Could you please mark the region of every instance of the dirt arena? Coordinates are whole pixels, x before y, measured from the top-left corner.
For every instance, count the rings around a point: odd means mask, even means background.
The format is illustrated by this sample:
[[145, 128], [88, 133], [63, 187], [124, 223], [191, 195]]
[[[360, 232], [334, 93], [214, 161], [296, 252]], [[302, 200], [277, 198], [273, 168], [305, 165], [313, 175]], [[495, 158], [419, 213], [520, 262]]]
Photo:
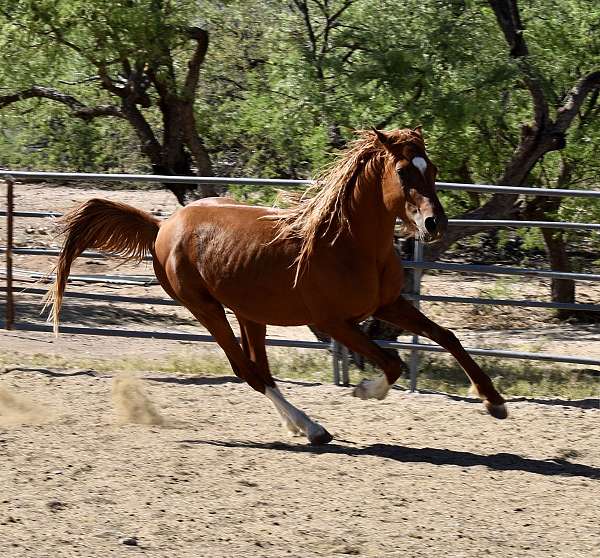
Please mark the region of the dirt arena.
[[2, 558], [23, 557], [48, 558], [124, 556], [190, 557], [369, 556], [417, 557], [428, 556], [466, 557], [487, 555], [586, 558], [600, 555], [598, 504], [600, 493], [600, 412], [593, 402], [511, 403], [509, 420], [499, 422], [484, 414], [479, 404], [393, 390], [385, 401], [363, 401], [350, 397], [348, 389], [307, 383], [281, 382], [282, 392], [332, 431], [336, 440], [326, 447], [311, 447], [283, 432], [271, 403], [231, 377], [149, 376], [140, 379], [52, 370], [8, 370], [0, 378], [0, 545]]

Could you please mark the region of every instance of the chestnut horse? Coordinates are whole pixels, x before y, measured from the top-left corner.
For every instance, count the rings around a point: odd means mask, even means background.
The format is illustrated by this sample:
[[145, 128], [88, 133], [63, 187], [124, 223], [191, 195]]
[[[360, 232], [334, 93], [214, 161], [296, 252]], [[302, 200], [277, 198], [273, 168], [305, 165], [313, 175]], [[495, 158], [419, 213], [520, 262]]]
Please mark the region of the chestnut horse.
[[[356, 397], [383, 399], [403, 371], [399, 358], [383, 350], [363, 334], [356, 324], [371, 315], [436, 342], [450, 352], [462, 366], [490, 414], [500, 419], [508, 416], [503, 398], [452, 333], [431, 321], [402, 296], [403, 268], [392, 243], [396, 218], [401, 220], [406, 231], [427, 242], [441, 238], [448, 222], [435, 191], [436, 167], [428, 158], [420, 128], [391, 131], [365, 131], [316, 182], [316, 194], [291, 209], [282, 210], [243, 205], [226, 198], [204, 199], [180, 209], [162, 223], [150, 214], [124, 204], [98, 199], [89, 200], [64, 218], [65, 241], [58, 261], [56, 280], [50, 291], [55, 332], [66, 282], [73, 260], [88, 248], [103, 249], [132, 259], [152, 254], [155, 273], [165, 291], [184, 306], [208, 329], [225, 353], [235, 374], [273, 402], [285, 425], [293, 434], [306, 436], [311, 444], [325, 444], [333, 438], [325, 429], [287, 401], [279, 391], [269, 369], [265, 346], [266, 324], [285, 326], [311, 324], [382, 368], [384, 375], [377, 379], [363, 382], [353, 390]], [[224, 306], [234, 311], [241, 329], [241, 346], [225, 316]]]

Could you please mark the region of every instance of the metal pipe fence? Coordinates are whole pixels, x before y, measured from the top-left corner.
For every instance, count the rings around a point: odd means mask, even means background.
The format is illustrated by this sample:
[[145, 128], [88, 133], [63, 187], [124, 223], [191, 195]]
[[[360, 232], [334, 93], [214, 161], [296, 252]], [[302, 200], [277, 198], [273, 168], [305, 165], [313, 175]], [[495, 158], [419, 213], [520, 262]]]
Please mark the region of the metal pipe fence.
[[[51, 275], [25, 270], [15, 270], [12, 264], [14, 255], [44, 255], [57, 256], [60, 251], [56, 248], [14, 247], [13, 236], [14, 218], [56, 218], [63, 214], [55, 211], [14, 211], [14, 179], [57, 181], [178, 183], [267, 186], [279, 188], [296, 187], [311, 184], [308, 180], [238, 179], [219, 177], [183, 177], [116, 174], [50, 173], [0, 170], [7, 183], [7, 208], [0, 215], [7, 217], [7, 243], [0, 250], [6, 256], [6, 287], [0, 289], [6, 296], [6, 314], [3, 328], [25, 331], [51, 331], [51, 325], [14, 322], [14, 281], [53, 279]], [[417, 305], [422, 301], [513, 306], [595, 312], [600, 310], [600, 304], [573, 304], [526, 300], [422, 295], [420, 291], [421, 276], [424, 270], [436, 270], [448, 272], [492, 274], [599, 282], [600, 274], [558, 272], [546, 270], [484, 265], [472, 265], [441, 262], [426, 262], [422, 260], [422, 243], [415, 242], [413, 260], [403, 261], [404, 267], [415, 270], [414, 292], [404, 295]], [[438, 189], [470, 191], [492, 194], [509, 194], [591, 198], [600, 199], [600, 191], [547, 189], [503, 186], [463, 184], [437, 182]], [[314, 341], [302, 341], [291, 339], [268, 339], [267, 344], [274, 346], [297, 347], [316, 349], [332, 349], [334, 383], [347, 385], [349, 381], [349, 351], [334, 341], [330, 344]], [[212, 336], [178, 332], [142, 331], [66, 326], [60, 326], [64, 333], [213, 342]], [[480, 220], [450, 219], [449, 226], [506, 227], [510, 228], [531, 227], [596, 231], [600, 230], [600, 224], [539, 221]], [[564, 355], [470, 348], [467, 353], [482, 356], [559, 362], [599, 366], [600, 358], [585, 358], [574, 355]], [[411, 343], [376, 341], [382, 346], [411, 351], [410, 362], [410, 390], [417, 389], [417, 371], [420, 351], [445, 352], [440, 346], [419, 342], [419, 337], [414, 335]], [[85, 292], [66, 292], [64, 297], [85, 300], [177, 306], [177, 301], [152, 297], [137, 297]], [[147, 285], [158, 284], [154, 276], [100, 275], [73, 275], [68, 282], [93, 283], [105, 283], [111, 285]], [[105, 258], [111, 255], [87, 250], [81, 256], [89, 258]], [[24, 287], [21, 293], [38, 295], [45, 293], [44, 289]]]
[[[208, 177], [160, 175], [144, 175], [108, 173], [37, 172], [33, 171], [15, 171], [6, 169], [0, 170], [0, 175], [6, 179], [45, 180], [51, 181], [128, 182], [139, 182], [168, 184], [190, 184], [260, 186], [270, 186], [280, 188], [293, 188], [313, 184], [313, 180], [275, 179]], [[483, 193], [497, 193], [560, 197], [571, 197], [600, 198], [600, 191], [586, 190], [554, 189], [523, 187], [436, 182], [436, 186], [441, 189], [450, 190], [469, 191]]]

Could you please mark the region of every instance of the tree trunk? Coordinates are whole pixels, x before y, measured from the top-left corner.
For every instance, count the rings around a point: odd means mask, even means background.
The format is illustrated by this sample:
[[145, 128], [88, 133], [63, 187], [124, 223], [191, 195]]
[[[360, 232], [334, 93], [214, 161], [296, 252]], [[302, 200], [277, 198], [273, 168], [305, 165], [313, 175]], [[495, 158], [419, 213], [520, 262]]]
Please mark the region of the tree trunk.
[[[162, 96], [159, 104], [163, 118], [163, 139], [162, 144], [157, 140], [150, 126], [136, 104], [125, 99], [122, 103], [122, 112], [135, 131], [140, 141], [142, 151], [150, 160], [153, 174], [171, 176], [195, 176], [212, 177], [213, 173], [210, 159], [196, 131], [193, 113], [193, 104], [172, 96], [166, 99]], [[223, 191], [223, 187], [210, 184], [186, 184], [166, 182], [162, 184], [174, 194], [181, 205], [186, 205], [191, 202], [202, 198], [219, 196]], [[197, 167], [194, 173], [193, 163]]]
[[[549, 259], [552, 271], [571, 272], [572, 268], [570, 262], [567, 252], [567, 247], [562, 230], [554, 229], [542, 229], [542, 232], [546, 246]], [[573, 280], [553, 278], [551, 282], [551, 296], [553, 302], [568, 303], [575, 303], [575, 283]], [[572, 317], [577, 313], [570, 310], [565, 310], [559, 309], [556, 312], [557, 318], [564, 319]]]
[[[572, 268], [565, 239], [565, 232], [560, 229], [551, 229], [543, 228], [542, 232], [551, 269], [560, 272], [571, 272]], [[540, 197], [531, 200], [525, 210], [525, 216], [532, 219], [547, 220], [549, 216], [555, 215], [561, 204], [561, 198]], [[552, 278], [551, 283], [551, 298], [553, 302], [564, 303], [575, 303], [576, 285], [574, 280]], [[557, 188], [568, 189], [572, 174], [572, 165], [562, 157], [557, 183]], [[579, 313], [569, 310], [559, 310], [555, 314], [560, 319], [566, 319], [577, 315]]]
[[[162, 147], [158, 158], [151, 161], [154, 174], [181, 176], [190, 176], [213, 177], [213, 171], [211, 161], [196, 130], [196, 125], [193, 110], [193, 102], [183, 100], [174, 95], [161, 96], [159, 104], [163, 118], [163, 136]], [[164, 186], [174, 194], [181, 205], [186, 205], [191, 202], [202, 198], [219, 196], [223, 191], [222, 187], [209, 184], [186, 184], [165, 182]], [[195, 173], [192, 165], [196, 166]]]

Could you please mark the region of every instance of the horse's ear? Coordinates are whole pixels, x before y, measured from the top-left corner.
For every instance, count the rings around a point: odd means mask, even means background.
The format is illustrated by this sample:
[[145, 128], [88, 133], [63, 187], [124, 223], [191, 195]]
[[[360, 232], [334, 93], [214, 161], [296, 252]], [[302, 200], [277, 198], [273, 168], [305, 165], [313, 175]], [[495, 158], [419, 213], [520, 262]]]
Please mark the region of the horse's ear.
[[390, 139], [386, 133], [386, 132], [379, 130], [375, 129], [377, 128], [371, 127], [372, 131], [376, 134], [376, 136], [381, 144], [385, 147], [388, 147], [390, 144]]
[[423, 131], [423, 126], [421, 125], [419, 125], [413, 129], [413, 133], [414, 131], [422, 140], [423, 138], [423, 134], [422, 129]]

